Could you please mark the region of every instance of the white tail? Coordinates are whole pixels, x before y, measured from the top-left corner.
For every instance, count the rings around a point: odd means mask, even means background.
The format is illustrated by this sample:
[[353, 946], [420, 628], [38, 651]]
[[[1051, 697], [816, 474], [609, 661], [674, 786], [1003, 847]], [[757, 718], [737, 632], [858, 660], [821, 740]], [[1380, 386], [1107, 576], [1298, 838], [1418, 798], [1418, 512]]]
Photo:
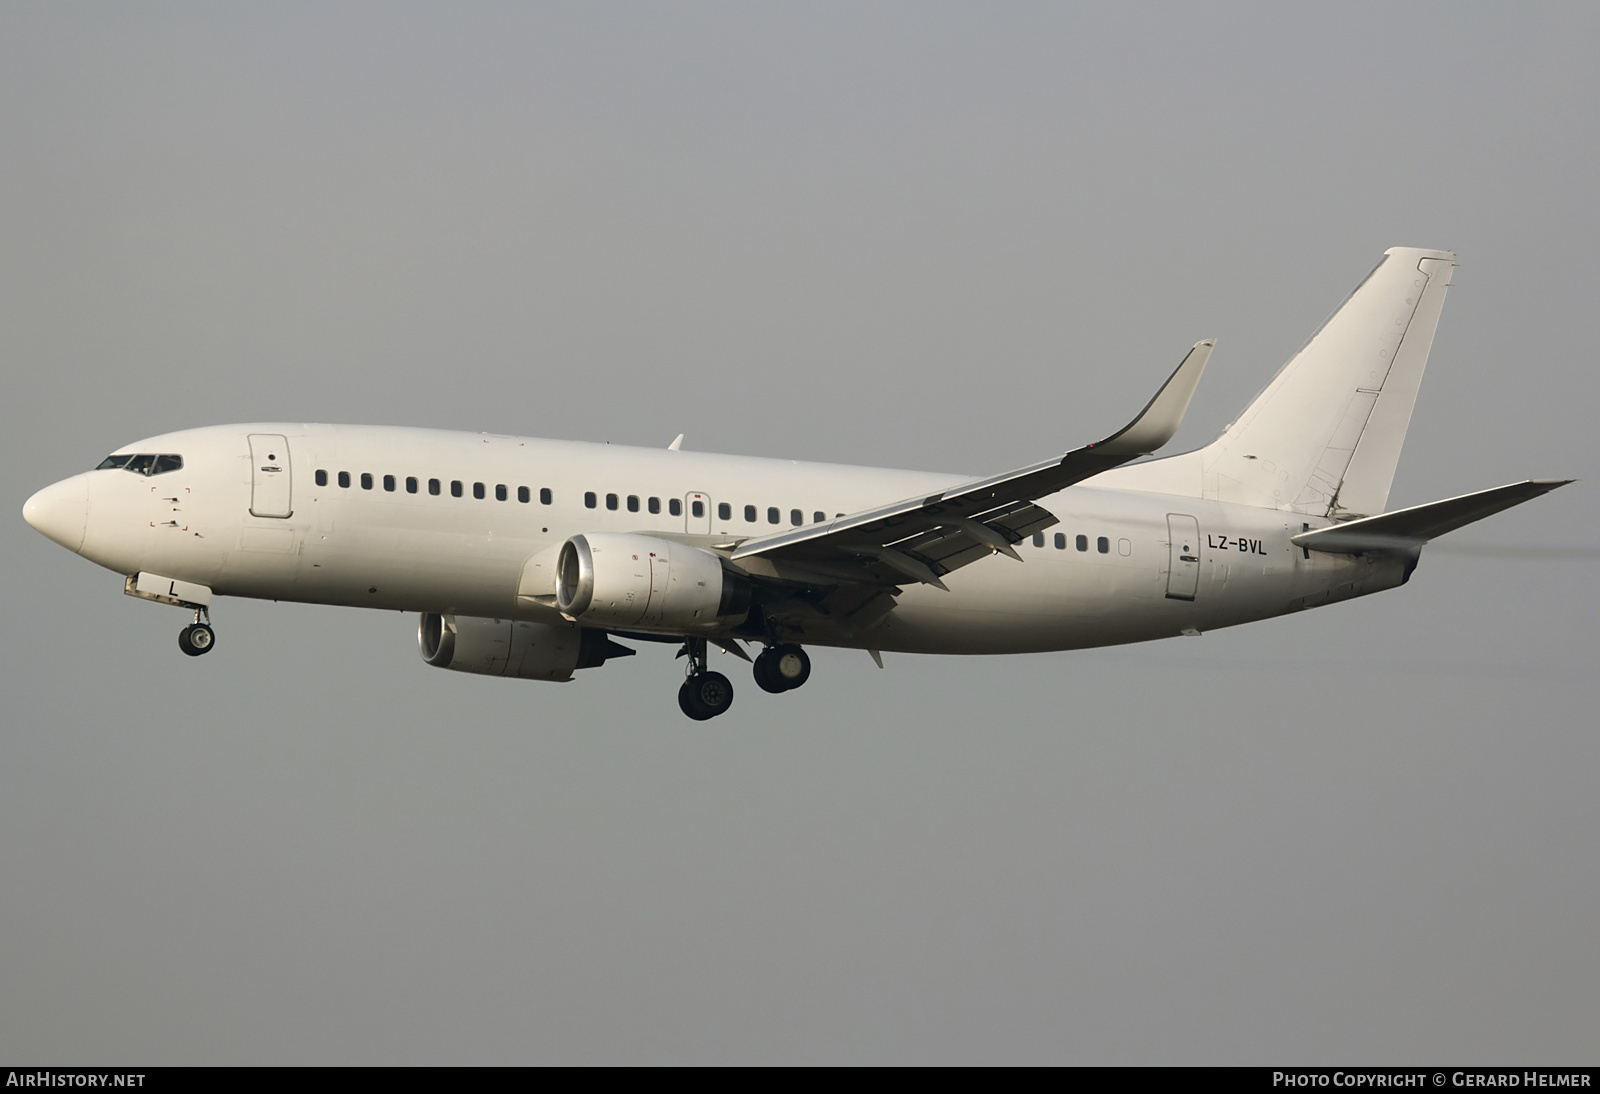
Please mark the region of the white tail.
[[1148, 489], [1343, 519], [1383, 512], [1454, 265], [1452, 252], [1392, 247], [1382, 261], [1214, 443], [1197, 451], [1105, 473], [1095, 483]]

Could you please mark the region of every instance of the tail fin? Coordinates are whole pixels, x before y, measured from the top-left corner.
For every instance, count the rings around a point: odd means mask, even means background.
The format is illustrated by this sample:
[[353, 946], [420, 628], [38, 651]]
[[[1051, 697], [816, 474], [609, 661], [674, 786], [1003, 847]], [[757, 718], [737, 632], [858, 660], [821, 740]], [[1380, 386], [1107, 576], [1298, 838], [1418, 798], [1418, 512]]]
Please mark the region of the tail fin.
[[1394, 248], [1218, 440], [1202, 451], [1202, 476], [1207, 497], [1339, 518], [1383, 512], [1454, 265], [1454, 254], [1445, 251]]
[[1344, 519], [1383, 512], [1454, 265], [1452, 252], [1392, 247], [1379, 264], [1215, 442], [1197, 451], [1105, 473], [1098, 481], [1290, 511]]

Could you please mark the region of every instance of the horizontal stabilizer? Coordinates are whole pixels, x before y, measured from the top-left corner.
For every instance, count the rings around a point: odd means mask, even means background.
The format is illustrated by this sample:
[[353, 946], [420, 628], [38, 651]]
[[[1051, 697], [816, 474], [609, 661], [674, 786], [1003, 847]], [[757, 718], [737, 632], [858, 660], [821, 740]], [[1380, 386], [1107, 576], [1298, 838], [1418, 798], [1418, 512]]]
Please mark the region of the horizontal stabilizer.
[[1357, 553], [1370, 550], [1414, 549], [1435, 538], [1551, 491], [1574, 480], [1529, 480], [1298, 534], [1290, 541], [1303, 548], [1333, 553]]

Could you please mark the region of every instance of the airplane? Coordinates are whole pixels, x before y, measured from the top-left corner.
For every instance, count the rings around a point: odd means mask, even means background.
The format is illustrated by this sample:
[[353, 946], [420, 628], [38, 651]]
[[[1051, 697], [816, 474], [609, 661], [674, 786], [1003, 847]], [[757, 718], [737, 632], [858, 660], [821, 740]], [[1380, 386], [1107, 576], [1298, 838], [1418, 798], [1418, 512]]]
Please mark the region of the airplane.
[[25, 502], [24, 518], [43, 535], [124, 578], [124, 593], [194, 613], [177, 641], [191, 657], [213, 649], [212, 598], [233, 596], [418, 612], [420, 656], [431, 666], [477, 674], [559, 682], [637, 650], [626, 642], [675, 644], [687, 665], [678, 705], [698, 721], [730, 710], [733, 684], [707, 664], [713, 646], [750, 661], [756, 685], [774, 695], [803, 686], [812, 672], [806, 645], [865, 649], [881, 667], [881, 652], [983, 654], [1060, 651], [1190, 635], [1359, 597], [1406, 584], [1429, 540], [1573, 481], [1537, 478], [1395, 511], [1384, 509], [1456, 258], [1451, 251], [1395, 247], [1212, 444], [1178, 455], [1150, 459], [1177, 431], [1216, 342], [1196, 343], [1140, 414], [1105, 439], [1006, 473], [971, 479], [941, 474], [698, 453], [681, 449], [682, 436], [663, 449], [383, 426], [267, 423], [214, 426], [164, 434], [120, 448], [93, 469], [45, 487]]

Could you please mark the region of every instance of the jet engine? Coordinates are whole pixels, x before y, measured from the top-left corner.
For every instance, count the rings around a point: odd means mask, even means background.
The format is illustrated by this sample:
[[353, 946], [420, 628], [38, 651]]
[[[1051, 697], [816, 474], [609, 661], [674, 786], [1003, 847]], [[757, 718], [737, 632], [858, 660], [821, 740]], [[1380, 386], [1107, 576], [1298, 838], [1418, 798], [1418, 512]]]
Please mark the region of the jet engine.
[[664, 539], [633, 534], [591, 533], [573, 536], [562, 545], [556, 565], [556, 605], [564, 616], [579, 622], [611, 628], [651, 630], [679, 633], [707, 630], [743, 619], [749, 612], [752, 588], [748, 577], [714, 552]]
[[422, 657], [431, 666], [480, 674], [553, 681], [568, 681], [574, 670], [598, 666], [609, 658], [634, 655], [635, 650], [611, 642], [604, 631], [523, 621], [493, 619], [424, 613], [419, 621], [418, 640]]

